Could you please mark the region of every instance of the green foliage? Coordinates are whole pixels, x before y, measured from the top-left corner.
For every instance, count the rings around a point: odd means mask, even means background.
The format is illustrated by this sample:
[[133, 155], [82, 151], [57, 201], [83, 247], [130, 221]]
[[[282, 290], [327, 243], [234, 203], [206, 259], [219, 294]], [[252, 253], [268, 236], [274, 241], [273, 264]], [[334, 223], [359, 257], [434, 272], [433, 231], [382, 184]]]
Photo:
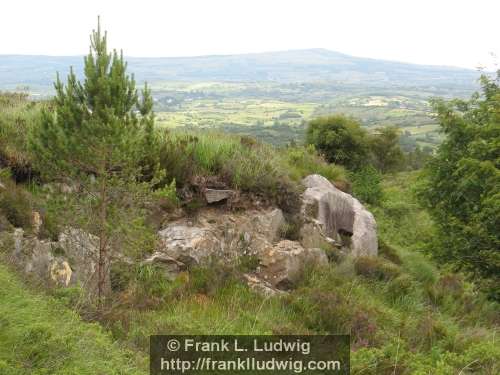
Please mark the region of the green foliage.
[[440, 100], [433, 102], [445, 139], [425, 170], [425, 184], [421, 187], [420, 195], [436, 223], [439, 233], [432, 251], [433, 255], [442, 262], [450, 263], [457, 267], [483, 279], [485, 287], [490, 290], [492, 298], [499, 298], [500, 282], [500, 234], [498, 230], [500, 224], [500, 71], [496, 80], [482, 77], [482, 95], [477, 94], [468, 101], [456, 100], [448, 103]]
[[431, 158], [433, 149], [428, 146], [422, 148], [418, 144], [414, 149], [406, 154], [406, 165], [409, 170], [417, 170], [422, 169], [430, 158]]
[[0, 167], [7, 167], [13, 172], [13, 178], [17, 181], [23, 181], [28, 180], [36, 174], [32, 169], [32, 158], [29, 152], [26, 136], [38, 121], [41, 108], [45, 107], [45, 103], [36, 103], [27, 99], [27, 94], [17, 93], [0, 93]]
[[179, 202], [176, 192], [176, 181], [177, 180], [173, 179], [170, 184], [166, 184], [164, 187], [156, 189], [154, 192], [155, 197], [160, 199], [160, 204], [167, 206], [177, 206]]
[[354, 195], [362, 201], [369, 204], [378, 205], [382, 202], [384, 196], [381, 184], [382, 179], [380, 174], [373, 166], [369, 165], [351, 174], [352, 188]]
[[30, 231], [32, 224], [32, 199], [29, 193], [21, 187], [17, 186], [10, 178], [9, 173], [5, 170], [0, 170], [0, 181], [3, 185], [0, 189], [0, 215], [2, 215], [15, 227], [20, 227]]
[[283, 152], [289, 168], [289, 172], [292, 179], [297, 180], [312, 174], [319, 174], [331, 181], [338, 182], [346, 182], [346, 173], [343, 167], [335, 164], [327, 163], [321, 155], [319, 155], [313, 145], [309, 145], [304, 147], [288, 147]]
[[[166, 277], [165, 270], [157, 265], [140, 265], [135, 267], [135, 274], [130, 276], [134, 278], [137, 296], [150, 299], [155, 298], [161, 298], [168, 294], [170, 287], [170, 283]], [[122, 278], [122, 284], [124, 281], [122, 276]], [[126, 270], [121, 271], [126, 273]]]
[[[115, 51], [108, 55], [106, 36], [101, 33], [100, 24], [98, 30], [93, 32], [91, 39], [91, 51], [85, 59], [85, 79], [83, 83], [78, 82], [75, 73], [71, 70], [65, 86], [58, 76], [55, 86], [56, 95], [52, 109], [42, 110], [42, 120], [40, 126], [34, 127], [31, 139], [31, 146], [42, 171], [48, 175], [55, 174], [55, 178], [63, 175], [73, 177], [91, 173], [97, 178], [104, 178], [119, 171], [129, 173], [138, 168], [142, 141], [146, 134], [144, 130], [150, 127], [150, 117], [151, 107], [147, 87], [143, 93], [143, 101], [139, 101], [134, 80], [126, 74], [126, 64], [122, 56]], [[141, 111], [140, 119], [136, 114], [136, 110]]]
[[378, 255], [381, 256], [395, 264], [399, 265], [403, 264], [400, 256], [399, 255], [397, 250], [393, 247], [387, 244], [383, 239], [379, 239], [378, 244]]
[[392, 172], [398, 169], [403, 165], [404, 155], [399, 144], [399, 130], [395, 127], [385, 127], [378, 130], [370, 136], [370, 150], [372, 157], [374, 166], [382, 173]]
[[342, 115], [334, 115], [313, 120], [309, 123], [306, 134], [306, 142], [315, 146], [317, 150], [321, 152], [329, 162], [345, 166], [350, 169], [358, 169], [364, 165], [369, 154], [369, 142], [367, 134], [356, 120]]

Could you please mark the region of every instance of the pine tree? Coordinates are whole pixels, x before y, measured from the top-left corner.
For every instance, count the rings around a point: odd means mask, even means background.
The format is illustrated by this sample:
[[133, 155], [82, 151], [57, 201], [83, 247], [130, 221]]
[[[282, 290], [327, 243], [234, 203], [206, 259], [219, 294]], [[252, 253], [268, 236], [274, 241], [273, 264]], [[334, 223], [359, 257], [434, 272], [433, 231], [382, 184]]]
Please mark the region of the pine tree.
[[[150, 90], [145, 86], [140, 100], [133, 77], [126, 74], [127, 65], [121, 53], [108, 53], [106, 33], [102, 33], [99, 20], [97, 30], [93, 29], [89, 54], [84, 59], [84, 82], [78, 81], [72, 68], [65, 84], [57, 77], [55, 84], [56, 95], [51, 110], [44, 110], [40, 126], [34, 129], [31, 139], [32, 149], [44, 174], [53, 180], [78, 182], [82, 199], [90, 209], [86, 212], [94, 217], [87, 221], [89, 230], [99, 237], [97, 272], [98, 276], [97, 289], [98, 300], [100, 306], [105, 292], [105, 285], [109, 267], [110, 251], [113, 247], [114, 233], [123, 232], [123, 212], [139, 194], [147, 189], [144, 183], [153, 179], [157, 169], [154, 153], [151, 149], [155, 142], [153, 103]], [[130, 193], [137, 196], [131, 198]]]

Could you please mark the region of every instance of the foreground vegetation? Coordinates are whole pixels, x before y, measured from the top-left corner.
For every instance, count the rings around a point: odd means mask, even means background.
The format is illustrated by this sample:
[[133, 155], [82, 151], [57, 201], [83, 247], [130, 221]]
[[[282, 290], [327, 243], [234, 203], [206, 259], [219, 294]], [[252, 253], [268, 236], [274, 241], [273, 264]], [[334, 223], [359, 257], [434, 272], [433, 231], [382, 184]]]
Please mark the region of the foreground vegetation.
[[72, 374], [93, 375], [98, 374], [121, 375], [144, 374], [144, 371], [139, 371], [137, 365], [139, 359], [136, 355], [119, 347], [108, 333], [95, 323], [84, 323], [76, 312], [64, 306], [61, 301], [41, 293], [29, 290], [12, 271], [0, 264], [0, 344], [0, 374], [5, 375], [55, 375]]

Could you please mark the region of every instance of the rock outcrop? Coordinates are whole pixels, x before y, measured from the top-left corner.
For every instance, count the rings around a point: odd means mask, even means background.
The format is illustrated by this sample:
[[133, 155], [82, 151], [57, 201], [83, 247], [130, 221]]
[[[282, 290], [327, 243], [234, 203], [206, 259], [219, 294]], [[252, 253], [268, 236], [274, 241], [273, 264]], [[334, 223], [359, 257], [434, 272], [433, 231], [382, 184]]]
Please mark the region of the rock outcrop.
[[378, 247], [375, 218], [358, 200], [334, 187], [327, 179], [319, 175], [309, 175], [302, 181], [306, 189], [303, 195], [302, 215], [305, 221], [301, 231], [301, 242], [307, 247], [320, 247], [325, 243], [335, 244], [342, 247], [355, 256], [362, 256], [367, 255], [372, 256], [377, 255]]
[[305, 249], [300, 243], [293, 241], [283, 240], [271, 248], [266, 249], [259, 257], [261, 266], [257, 274], [261, 278], [268, 282], [275, 287], [282, 290], [291, 289], [301, 277], [307, 265], [316, 266], [325, 266], [328, 262], [327, 256], [323, 250], [316, 248], [311, 248]]
[[[167, 278], [174, 278], [178, 273], [199, 265], [208, 265], [213, 259], [219, 262], [233, 262], [244, 256], [253, 257], [257, 267], [247, 272], [244, 276], [250, 287], [266, 295], [275, 295], [296, 285], [308, 264], [322, 266], [329, 263], [325, 250], [335, 248], [355, 256], [377, 255], [377, 241], [376, 224], [372, 214], [366, 210], [358, 200], [334, 187], [325, 177], [311, 174], [302, 181], [306, 189], [303, 194], [299, 221], [301, 225], [298, 241], [283, 240], [283, 235], [288, 230], [287, 221], [279, 208], [256, 209], [236, 213], [218, 206], [206, 206], [194, 218], [183, 217], [167, 223], [158, 233], [159, 244], [154, 253], [146, 257], [141, 263], [156, 265], [164, 269]], [[40, 240], [33, 236], [25, 236], [22, 229], [16, 229], [11, 235], [14, 259], [27, 273], [61, 286], [81, 285], [89, 292], [97, 290], [98, 238], [79, 229], [67, 228], [60, 235], [57, 241]], [[215, 202], [227, 199], [233, 192], [222, 190], [206, 195], [207, 201]], [[116, 261], [132, 262], [122, 254], [115, 254]], [[40, 215], [34, 214], [35, 228], [42, 226]], [[108, 272], [105, 289], [111, 285]]]
[[261, 253], [280, 238], [280, 231], [285, 224], [283, 213], [278, 208], [265, 211], [250, 211], [243, 214], [229, 213], [214, 209], [208, 209], [199, 214], [195, 223], [186, 217], [170, 223], [163, 229], [158, 232], [160, 239], [160, 244], [155, 256], [163, 255], [172, 259], [188, 268], [194, 265], [200, 265], [208, 263], [213, 258], [229, 261], [243, 255], [256, 255]]
[[26, 237], [23, 230], [18, 228], [11, 234], [4, 234], [4, 240], [13, 240], [14, 250], [11, 256], [15, 263], [23, 267], [25, 273], [52, 284], [65, 287], [78, 284], [82, 286], [89, 292], [94, 292], [97, 284], [96, 268], [97, 264], [97, 237], [73, 228], [69, 228], [60, 235], [58, 241], [40, 240], [33, 236]]

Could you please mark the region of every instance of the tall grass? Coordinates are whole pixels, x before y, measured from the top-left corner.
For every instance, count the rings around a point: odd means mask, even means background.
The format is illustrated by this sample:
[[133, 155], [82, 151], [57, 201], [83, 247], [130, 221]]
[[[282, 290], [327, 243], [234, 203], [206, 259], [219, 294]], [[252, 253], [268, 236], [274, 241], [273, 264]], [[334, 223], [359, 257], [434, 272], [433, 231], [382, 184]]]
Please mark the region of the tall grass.
[[188, 185], [195, 176], [207, 176], [214, 177], [221, 183], [233, 188], [273, 196], [276, 192], [277, 187], [284, 184], [297, 186], [299, 181], [308, 174], [319, 173], [333, 181], [341, 181], [346, 179], [345, 171], [340, 167], [326, 163], [312, 148], [304, 148], [300, 147], [277, 149], [269, 145], [260, 143], [248, 137], [233, 136], [214, 132], [168, 132], [162, 137], [160, 155], [161, 163], [167, 173], [167, 178], [171, 180], [175, 178], [180, 185]]
[[146, 374], [144, 361], [131, 352], [120, 348], [98, 324], [83, 323], [76, 313], [62, 306], [61, 302], [45, 295], [37, 295], [26, 290], [18, 279], [5, 266], [0, 265], [0, 373], [7, 375], [46, 375], [80, 374], [89, 375], [101, 374], [118, 375]]
[[37, 124], [42, 104], [29, 101], [26, 95], [17, 93], [0, 93], [0, 166], [7, 166], [11, 168], [15, 175], [16, 179], [26, 179], [31, 171], [31, 163], [27, 145], [28, 141], [28, 134], [30, 129]]

